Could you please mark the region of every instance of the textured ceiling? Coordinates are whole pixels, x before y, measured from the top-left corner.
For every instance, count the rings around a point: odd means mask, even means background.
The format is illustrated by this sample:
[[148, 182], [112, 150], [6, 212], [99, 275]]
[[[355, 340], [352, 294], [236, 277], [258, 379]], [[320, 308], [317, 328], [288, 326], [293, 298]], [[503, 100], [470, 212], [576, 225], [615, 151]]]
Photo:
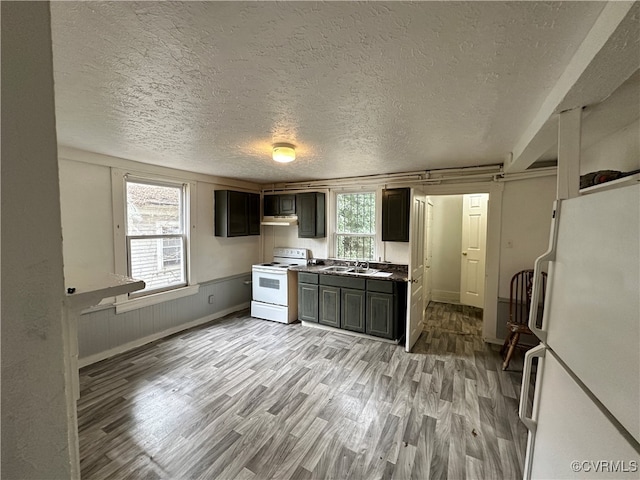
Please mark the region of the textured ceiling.
[[[502, 163], [524, 131], [603, 8], [601, 2], [421, 2], [417, 3], [287, 2], [51, 2], [58, 138], [61, 145], [175, 168], [266, 183]], [[293, 164], [279, 165], [270, 160], [270, 144], [285, 141], [296, 145], [298, 158]]]

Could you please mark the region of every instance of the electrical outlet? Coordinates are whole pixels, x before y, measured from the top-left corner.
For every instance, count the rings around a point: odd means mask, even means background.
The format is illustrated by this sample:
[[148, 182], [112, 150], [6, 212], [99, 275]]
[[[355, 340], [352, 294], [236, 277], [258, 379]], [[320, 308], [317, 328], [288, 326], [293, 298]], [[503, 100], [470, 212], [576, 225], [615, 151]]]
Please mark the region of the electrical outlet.
[[208, 299], [208, 303], [211, 304], [215, 303], [214, 302], [214, 295], [209, 295]]

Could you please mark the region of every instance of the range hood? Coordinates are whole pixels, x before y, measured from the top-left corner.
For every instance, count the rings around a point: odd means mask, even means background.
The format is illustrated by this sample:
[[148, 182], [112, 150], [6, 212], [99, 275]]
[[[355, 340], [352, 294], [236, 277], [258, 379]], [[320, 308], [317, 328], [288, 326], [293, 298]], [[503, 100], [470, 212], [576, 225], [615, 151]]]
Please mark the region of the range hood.
[[290, 215], [288, 216], [264, 216], [261, 222], [261, 225], [284, 226], [288, 226], [297, 225], [298, 219], [296, 215]]

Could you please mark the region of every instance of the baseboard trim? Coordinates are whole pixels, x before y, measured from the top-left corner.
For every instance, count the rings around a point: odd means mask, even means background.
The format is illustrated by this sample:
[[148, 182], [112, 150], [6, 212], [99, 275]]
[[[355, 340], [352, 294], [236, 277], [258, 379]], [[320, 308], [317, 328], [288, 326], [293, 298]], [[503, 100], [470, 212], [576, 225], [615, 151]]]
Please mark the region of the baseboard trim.
[[78, 360], [79, 369], [87, 366], [144, 345], [174, 334], [206, 323], [236, 312], [249, 308], [251, 302], [245, 302], [240, 304], [180, 325], [168, 329], [154, 334], [131, 341], [108, 350], [85, 357]]
[[333, 327], [312, 322], [302, 321], [301, 322], [303, 326], [317, 329], [330, 331], [336, 333], [344, 334], [356, 337], [369, 339], [371, 340], [398, 345], [401, 339], [397, 341], [392, 340], [352, 331]]
[[433, 290], [432, 295], [431, 301], [442, 303], [455, 304], [460, 304], [460, 292]]

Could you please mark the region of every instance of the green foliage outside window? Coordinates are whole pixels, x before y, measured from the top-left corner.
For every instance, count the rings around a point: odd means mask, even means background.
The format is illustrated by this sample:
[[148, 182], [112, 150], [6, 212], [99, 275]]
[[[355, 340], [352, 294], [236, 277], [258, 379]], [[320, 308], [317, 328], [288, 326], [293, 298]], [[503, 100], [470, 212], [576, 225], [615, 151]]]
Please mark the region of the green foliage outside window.
[[375, 260], [375, 192], [369, 192], [365, 193], [346, 193], [337, 195], [337, 220], [336, 225], [337, 257], [354, 260]]

